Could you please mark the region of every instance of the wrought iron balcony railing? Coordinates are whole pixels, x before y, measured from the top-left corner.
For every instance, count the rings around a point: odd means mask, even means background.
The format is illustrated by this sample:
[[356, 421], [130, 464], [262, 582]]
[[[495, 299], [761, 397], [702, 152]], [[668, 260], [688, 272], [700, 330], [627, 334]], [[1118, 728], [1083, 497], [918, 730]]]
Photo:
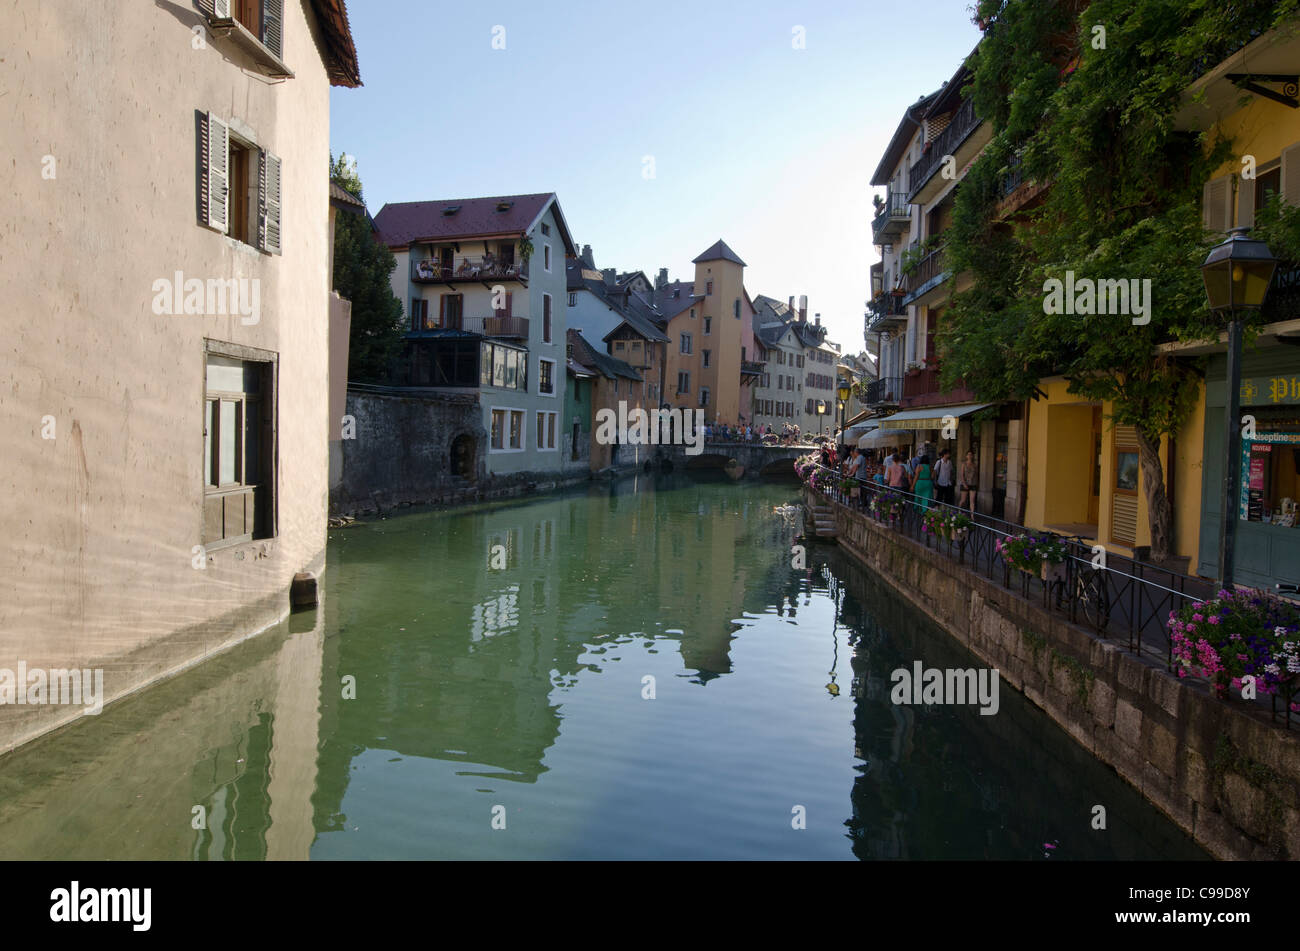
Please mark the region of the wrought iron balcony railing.
[[972, 98], [967, 98], [955, 112], [948, 126], [931, 141], [928, 148], [918, 161], [909, 169], [910, 197], [914, 197], [930, 179], [940, 166], [944, 157], [955, 153], [957, 149], [981, 123], [981, 119], [976, 115]]

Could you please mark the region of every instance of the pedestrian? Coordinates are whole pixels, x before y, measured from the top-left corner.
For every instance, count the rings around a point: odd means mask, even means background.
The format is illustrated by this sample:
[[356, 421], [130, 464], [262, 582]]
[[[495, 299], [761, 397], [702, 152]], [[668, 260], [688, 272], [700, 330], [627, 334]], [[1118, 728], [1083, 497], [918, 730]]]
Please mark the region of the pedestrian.
[[973, 515], [975, 511], [975, 498], [978, 482], [978, 472], [974, 450], [968, 450], [961, 468], [958, 482], [960, 493], [958, 504], [959, 508], [968, 509]]
[[895, 453], [890, 460], [890, 464], [887, 468], [886, 473], [886, 481], [889, 487], [894, 488], [904, 488], [908, 481], [907, 473], [903, 465], [902, 458], [899, 453]]
[[919, 509], [928, 510], [934, 497], [934, 487], [933, 474], [929, 461], [929, 456], [924, 453], [918, 457], [911, 483], [911, 491], [918, 499], [917, 504]]
[[955, 481], [955, 468], [948, 449], [944, 448], [940, 453], [934, 468], [936, 496], [936, 500], [946, 505], [952, 505], [954, 501]]

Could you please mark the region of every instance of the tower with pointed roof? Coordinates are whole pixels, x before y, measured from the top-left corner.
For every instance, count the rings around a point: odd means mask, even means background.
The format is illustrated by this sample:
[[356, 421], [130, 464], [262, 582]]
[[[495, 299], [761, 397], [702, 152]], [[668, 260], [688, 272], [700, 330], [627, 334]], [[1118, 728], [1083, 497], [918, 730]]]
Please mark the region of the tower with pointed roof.
[[748, 415], [748, 407], [741, 407], [741, 386], [742, 340], [747, 310], [743, 282], [745, 263], [723, 240], [719, 240], [692, 260], [695, 267], [695, 296], [700, 298], [701, 321], [695, 348], [699, 353], [698, 385], [695, 389], [693, 406], [705, 409], [705, 420], [738, 424], [742, 411]]

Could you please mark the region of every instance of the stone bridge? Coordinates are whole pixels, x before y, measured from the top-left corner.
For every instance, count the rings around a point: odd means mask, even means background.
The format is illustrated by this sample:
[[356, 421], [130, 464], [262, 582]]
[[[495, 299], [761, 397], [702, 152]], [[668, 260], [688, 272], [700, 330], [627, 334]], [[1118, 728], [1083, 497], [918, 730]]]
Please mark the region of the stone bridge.
[[732, 460], [744, 469], [739, 476], [729, 472], [735, 478], [782, 477], [794, 478], [793, 461], [812, 450], [812, 446], [766, 446], [756, 443], [706, 441], [699, 455], [688, 455], [684, 445], [661, 445], [652, 447], [653, 460], [662, 466], [679, 470], [713, 469], [725, 471]]

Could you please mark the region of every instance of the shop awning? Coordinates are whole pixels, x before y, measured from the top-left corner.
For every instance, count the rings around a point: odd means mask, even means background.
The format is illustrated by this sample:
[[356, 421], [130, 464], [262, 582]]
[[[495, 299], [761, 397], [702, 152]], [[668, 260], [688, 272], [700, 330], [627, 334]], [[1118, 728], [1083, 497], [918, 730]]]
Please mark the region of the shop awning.
[[995, 405], [990, 404], [969, 404], [957, 406], [935, 407], [902, 411], [879, 420], [880, 429], [907, 430], [943, 429], [945, 417], [960, 418]]

